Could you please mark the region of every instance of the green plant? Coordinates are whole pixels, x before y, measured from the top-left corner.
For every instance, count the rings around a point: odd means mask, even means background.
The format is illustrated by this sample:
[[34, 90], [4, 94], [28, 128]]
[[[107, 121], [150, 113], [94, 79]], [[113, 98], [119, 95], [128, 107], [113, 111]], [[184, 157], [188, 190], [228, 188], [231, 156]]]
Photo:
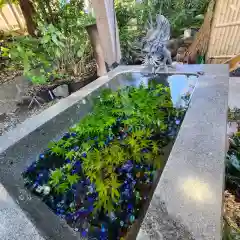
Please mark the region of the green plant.
[[24, 75], [30, 78], [33, 83], [41, 84], [67, 76], [78, 76], [85, 73], [86, 65], [92, 58], [92, 52], [85, 26], [94, 23], [95, 19], [89, 14], [83, 13], [83, 1], [79, 0], [72, 0], [67, 3], [62, 5], [57, 2], [49, 1], [38, 1], [34, 2], [35, 14], [35, 23], [37, 23], [36, 37], [27, 36], [15, 37], [13, 42], [8, 45], [9, 51], [9, 55], [11, 59], [11, 65], [17, 68], [24, 68]]
[[24, 75], [28, 77], [35, 83], [40, 84], [49, 81], [52, 77], [57, 75], [56, 69], [53, 68], [54, 62], [54, 57], [60, 57], [63, 52], [64, 46], [64, 36], [52, 25], [47, 26], [39, 25], [39, 29], [42, 35], [40, 38], [34, 38], [30, 36], [24, 36], [16, 37], [13, 42], [9, 44], [10, 52], [9, 50], [9, 55], [15, 67], [19, 66], [19, 67], [23, 66], [24, 70]]
[[[81, 160], [83, 173], [86, 178], [89, 179], [96, 189], [98, 196], [95, 206], [95, 211], [103, 210], [110, 213], [115, 207], [119, 200], [120, 195], [119, 188], [122, 184], [122, 181], [117, 174], [117, 170], [129, 160], [137, 164], [147, 163], [157, 169], [161, 168], [162, 164], [161, 155], [161, 150], [169, 140], [163, 138], [161, 141], [153, 139], [155, 134], [164, 133], [168, 128], [167, 123], [170, 118], [177, 117], [182, 114], [181, 109], [177, 110], [172, 106], [169, 88], [158, 85], [151, 84], [147, 86], [142, 85], [138, 88], [134, 87], [126, 87], [115, 92], [109, 89], [104, 90], [100, 97], [96, 99], [93, 111], [80, 121], [75, 127], [71, 129], [71, 134], [69, 134], [59, 141], [49, 145], [51, 154], [61, 156], [69, 162], [61, 168], [52, 172], [50, 183], [53, 188], [57, 192], [66, 191], [68, 187], [77, 182], [78, 178], [71, 176], [70, 172], [73, 166], [77, 161]], [[119, 142], [119, 132], [125, 134], [125, 137]]]

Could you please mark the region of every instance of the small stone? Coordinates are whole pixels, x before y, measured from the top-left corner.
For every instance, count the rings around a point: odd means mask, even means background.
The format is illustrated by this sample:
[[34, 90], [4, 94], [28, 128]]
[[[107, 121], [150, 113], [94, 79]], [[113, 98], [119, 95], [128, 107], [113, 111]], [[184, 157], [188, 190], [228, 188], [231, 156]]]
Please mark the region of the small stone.
[[64, 84], [64, 85], [59, 86], [54, 89], [53, 90], [54, 95], [57, 97], [65, 97], [69, 96], [69, 94], [68, 85]]

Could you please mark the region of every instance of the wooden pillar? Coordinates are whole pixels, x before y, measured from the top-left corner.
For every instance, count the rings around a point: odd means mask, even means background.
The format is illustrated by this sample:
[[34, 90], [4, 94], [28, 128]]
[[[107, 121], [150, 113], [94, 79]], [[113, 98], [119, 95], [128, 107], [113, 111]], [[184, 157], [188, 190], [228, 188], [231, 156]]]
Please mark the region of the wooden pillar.
[[104, 54], [104, 58], [109, 67], [114, 63], [119, 63], [121, 58], [119, 39], [117, 24], [116, 16], [114, 8], [114, 4], [113, 0], [92, 0], [91, 4], [95, 14], [99, 36], [101, 44]]
[[100, 40], [98, 30], [96, 24], [88, 26], [87, 25], [86, 29], [88, 33], [93, 50], [95, 59], [96, 59], [97, 67], [97, 76], [102, 76], [107, 73], [106, 68], [104, 56], [103, 50], [102, 49]]

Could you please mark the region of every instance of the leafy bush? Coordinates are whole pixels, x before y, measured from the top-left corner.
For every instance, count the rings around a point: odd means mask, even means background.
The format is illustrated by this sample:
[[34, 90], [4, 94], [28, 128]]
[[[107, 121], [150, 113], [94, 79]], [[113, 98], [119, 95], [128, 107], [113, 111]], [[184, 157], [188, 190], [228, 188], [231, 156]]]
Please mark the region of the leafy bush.
[[[55, 79], [66, 76], [78, 76], [85, 72], [85, 66], [92, 57], [92, 51], [85, 27], [86, 25], [94, 23], [95, 19], [82, 11], [83, 7], [82, 1], [71, 0], [70, 2], [61, 7], [58, 3], [40, 1], [35, 2], [35, 6], [39, 11], [37, 12], [36, 19], [38, 22], [36, 37], [27, 36], [15, 37], [13, 42], [9, 44], [9, 54], [12, 64], [16, 68], [24, 68], [24, 75], [30, 78], [35, 83], [40, 84], [55, 80]], [[49, 14], [47, 20], [45, 16], [46, 13]]]

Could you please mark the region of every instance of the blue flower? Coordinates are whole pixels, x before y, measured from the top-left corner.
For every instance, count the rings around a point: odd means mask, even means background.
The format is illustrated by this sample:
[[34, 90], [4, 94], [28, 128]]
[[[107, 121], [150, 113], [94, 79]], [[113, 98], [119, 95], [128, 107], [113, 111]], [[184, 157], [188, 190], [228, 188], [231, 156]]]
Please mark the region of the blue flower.
[[130, 160], [126, 162], [121, 168], [123, 171], [130, 172], [131, 171], [133, 167], [133, 164]]
[[129, 173], [127, 173], [127, 178], [128, 178], [132, 180], [133, 178], [133, 176]]
[[45, 155], [44, 154], [40, 154], [39, 157], [40, 159], [44, 159], [45, 157]]
[[76, 137], [77, 135], [77, 134], [73, 132], [72, 134], [71, 132], [71, 137]]
[[39, 186], [39, 182], [37, 181], [35, 181], [33, 185], [33, 188], [35, 188]]
[[88, 177], [85, 181], [85, 182], [87, 185], [91, 183], [89, 178]]
[[75, 149], [73, 150], [77, 152], [79, 150], [79, 146], [75, 146], [74, 148]]
[[66, 221], [71, 221], [73, 216], [71, 215], [73, 214], [68, 213], [65, 217]]
[[94, 208], [93, 205], [90, 205], [88, 209], [89, 212], [91, 213], [92, 212]]
[[81, 167], [81, 162], [80, 161], [76, 161], [74, 164], [75, 167]]
[[106, 232], [106, 230], [103, 224], [101, 226], [101, 232]]
[[127, 206], [128, 211], [132, 211], [133, 210], [133, 206], [130, 202]]
[[39, 173], [37, 176], [37, 180], [39, 180], [43, 177], [43, 173]]
[[63, 137], [67, 138], [71, 138], [69, 137], [71, 136], [69, 132], [68, 132], [64, 134]]
[[71, 160], [67, 158], [65, 161], [65, 163], [71, 163]]
[[90, 197], [89, 198], [88, 196], [87, 201], [91, 203], [94, 202], [94, 198]]
[[35, 162], [33, 163], [27, 168], [26, 172], [30, 172], [35, 170], [36, 166], [37, 166]]
[[85, 158], [87, 157], [87, 155], [84, 151], [84, 154], [83, 152], [81, 156]]
[[89, 193], [93, 193], [94, 191], [94, 185], [92, 184], [88, 186], [88, 189]]

